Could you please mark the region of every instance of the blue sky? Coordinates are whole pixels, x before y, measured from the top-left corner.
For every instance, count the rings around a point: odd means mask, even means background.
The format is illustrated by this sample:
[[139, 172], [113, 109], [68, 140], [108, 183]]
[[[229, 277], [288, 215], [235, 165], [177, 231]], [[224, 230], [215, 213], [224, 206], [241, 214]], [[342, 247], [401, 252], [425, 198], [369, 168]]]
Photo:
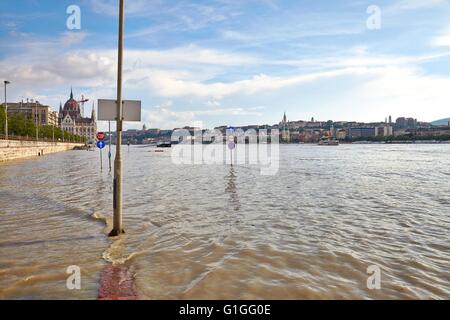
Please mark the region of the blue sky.
[[[333, 120], [382, 121], [388, 116], [411, 116], [427, 122], [450, 116], [450, 0], [374, 0], [308, 1], [256, 0], [162, 1], [127, 0], [126, 5], [125, 69], [124, 97], [143, 100], [143, 122], [149, 127], [171, 128], [183, 125], [202, 124], [205, 128], [219, 125], [272, 124], [280, 121], [285, 110], [290, 120], [308, 119]], [[0, 78], [12, 81], [8, 91], [10, 101], [31, 98], [58, 108], [59, 102], [67, 100], [71, 85], [77, 97], [82, 94], [94, 101], [99, 98], [116, 98], [117, 0], [17, 0], [0, 2]], [[75, 4], [81, 8], [81, 30], [68, 30], [66, 8]], [[367, 7], [375, 4], [381, 11], [381, 28], [373, 31], [367, 27]], [[129, 123], [128, 128], [139, 127], [143, 123]]]

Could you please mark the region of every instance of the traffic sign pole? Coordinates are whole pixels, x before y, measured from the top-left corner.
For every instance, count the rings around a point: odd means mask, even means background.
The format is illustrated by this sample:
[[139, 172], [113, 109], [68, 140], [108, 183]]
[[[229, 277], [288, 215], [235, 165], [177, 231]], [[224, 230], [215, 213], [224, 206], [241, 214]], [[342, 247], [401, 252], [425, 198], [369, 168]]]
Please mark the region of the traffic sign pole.
[[103, 154], [102, 149], [100, 149], [100, 167], [102, 172], [103, 167], [102, 154], [102, 152]]
[[111, 121], [108, 121], [109, 129], [109, 149], [108, 153], [109, 163], [109, 171], [111, 172], [112, 167], [111, 164]]
[[228, 129], [229, 135], [228, 139], [229, 139], [228, 143], [228, 147], [230, 150], [230, 163], [232, 167], [233, 165], [233, 149], [235, 149], [235, 138], [234, 134], [235, 130], [233, 127], [231, 127]]
[[[100, 162], [101, 172], [103, 167], [102, 154], [102, 150], [105, 146], [105, 142], [103, 140], [99, 140], [98, 142], [97, 140], [97, 146], [100, 152]], [[101, 135], [100, 136], [101, 138]]]

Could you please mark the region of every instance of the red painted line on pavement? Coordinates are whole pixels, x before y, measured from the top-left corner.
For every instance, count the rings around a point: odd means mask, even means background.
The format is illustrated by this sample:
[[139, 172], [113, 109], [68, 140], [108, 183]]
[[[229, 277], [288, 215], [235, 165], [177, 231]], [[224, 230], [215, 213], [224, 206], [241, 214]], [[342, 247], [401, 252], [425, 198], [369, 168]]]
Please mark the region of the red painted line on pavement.
[[134, 275], [130, 270], [130, 266], [125, 264], [115, 266], [108, 264], [102, 271], [100, 275], [100, 285], [98, 299], [101, 300], [138, 300], [139, 298], [136, 288], [135, 283]]

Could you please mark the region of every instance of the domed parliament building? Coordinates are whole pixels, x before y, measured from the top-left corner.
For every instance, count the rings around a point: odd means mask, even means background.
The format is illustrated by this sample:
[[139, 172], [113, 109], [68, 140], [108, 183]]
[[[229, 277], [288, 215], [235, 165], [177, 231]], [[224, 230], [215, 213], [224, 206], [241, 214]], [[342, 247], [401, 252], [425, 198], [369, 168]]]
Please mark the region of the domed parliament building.
[[97, 127], [95, 111], [94, 106], [92, 108], [91, 118], [85, 118], [81, 113], [80, 104], [74, 99], [72, 90], [71, 89], [70, 98], [64, 105], [64, 108], [60, 104], [59, 117], [59, 125], [61, 129], [67, 132], [84, 137], [85, 137], [89, 140], [96, 140]]

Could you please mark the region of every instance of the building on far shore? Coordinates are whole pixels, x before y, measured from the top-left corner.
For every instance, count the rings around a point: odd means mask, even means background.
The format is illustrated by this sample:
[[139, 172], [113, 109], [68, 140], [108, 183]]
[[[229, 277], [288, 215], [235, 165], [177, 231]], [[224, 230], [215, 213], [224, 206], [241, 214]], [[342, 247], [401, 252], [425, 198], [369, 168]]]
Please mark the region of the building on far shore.
[[287, 143], [289, 143], [291, 139], [290, 134], [290, 124], [288, 120], [287, 119], [286, 113], [285, 112], [282, 120], [279, 124], [279, 127], [281, 131], [281, 141]]
[[385, 137], [392, 136], [393, 134], [393, 127], [388, 125], [385, 125], [381, 126], [377, 126], [376, 129], [376, 136], [381, 136]]
[[72, 134], [78, 135], [84, 137], [92, 142], [96, 139], [97, 129], [96, 117], [94, 105], [92, 108], [91, 117], [84, 117], [81, 113], [80, 104], [75, 100], [73, 95], [73, 91], [71, 89], [70, 98], [66, 102], [63, 108], [60, 104], [59, 119], [59, 125], [61, 129]]
[[344, 129], [338, 129], [336, 132], [336, 139], [339, 140], [345, 140], [347, 137], [347, 131]]
[[[8, 115], [12, 116], [16, 114], [24, 114], [25, 118], [33, 120], [36, 125], [43, 126], [47, 125], [54, 126], [58, 126], [58, 113], [54, 111], [48, 106], [40, 104], [39, 101], [36, 101], [27, 99], [26, 103], [23, 101], [15, 103], [8, 102]], [[4, 103], [1, 105], [4, 106]]]
[[448, 126], [444, 126], [429, 128], [408, 129], [405, 130], [404, 134], [408, 135], [412, 135], [420, 137], [433, 137], [446, 136], [450, 136], [450, 125]]
[[392, 136], [393, 134], [393, 127], [388, 125], [380, 125], [382, 126], [377, 126], [357, 127], [353, 127], [349, 128], [349, 136], [351, 139], [369, 137], [385, 137]]
[[377, 135], [377, 131], [375, 127], [355, 127], [349, 129], [349, 135], [351, 139], [359, 138], [364, 137], [374, 137]]
[[407, 129], [416, 128], [416, 127], [418, 123], [417, 119], [411, 118], [400, 117], [396, 119], [396, 128], [401, 129]]

